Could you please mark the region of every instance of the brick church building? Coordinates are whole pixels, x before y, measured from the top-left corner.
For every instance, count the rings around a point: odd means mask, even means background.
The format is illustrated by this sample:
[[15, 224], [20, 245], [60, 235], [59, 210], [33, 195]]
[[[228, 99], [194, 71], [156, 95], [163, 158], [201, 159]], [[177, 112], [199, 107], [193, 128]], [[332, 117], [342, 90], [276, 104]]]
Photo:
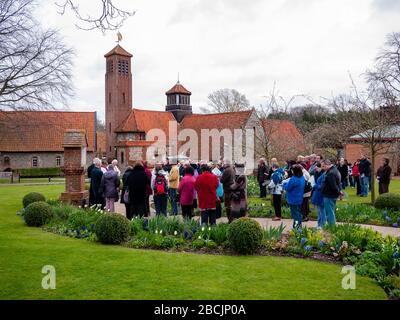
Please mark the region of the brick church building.
[[[70, 129], [85, 130], [88, 143], [87, 166], [91, 163], [94, 156], [105, 156], [108, 160], [117, 159], [122, 169], [137, 160], [159, 161], [168, 157], [189, 156], [194, 160], [216, 161], [226, 156], [226, 143], [221, 143], [221, 157], [217, 158], [210, 152], [209, 156], [201, 158], [200, 152], [195, 156], [191, 153], [183, 155], [176, 154], [179, 147], [185, 143], [169, 137], [172, 126], [178, 135], [183, 129], [190, 129], [200, 137], [203, 129], [232, 130], [252, 129], [256, 132], [264, 132], [254, 109], [238, 112], [211, 114], [196, 114], [192, 113], [191, 97], [192, 93], [179, 82], [166, 92], [166, 105], [163, 111], [146, 110], [133, 107], [132, 55], [118, 44], [104, 56], [106, 61], [105, 86], [105, 132], [97, 132], [96, 112], [21, 111], [11, 112], [0, 112], [0, 171], [37, 167], [63, 167], [63, 152], [62, 141], [65, 130]], [[304, 148], [303, 137], [293, 123], [286, 121], [273, 124], [278, 128], [272, 137], [283, 148], [295, 152], [296, 147]], [[148, 149], [155, 141], [151, 133], [155, 128], [165, 133], [164, 141], [158, 137], [158, 142], [164, 142], [165, 147], [155, 151], [156, 156], [149, 160], [146, 156]], [[177, 150], [173, 154], [169, 150]], [[285, 139], [291, 141], [285, 144]], [[198, 145], [200, 151], [200, 142], [199, 138]], [[175, 148], [171, 148], [171, 141]]]
[[[192, 113], [191, 98], [192, 93], [188, 90], [178, 81], [170, 90], [166, 91], [166, 105], [164, 111], [145, 110], [132, 107], [132, 55], [118, 44], [118, 45], [105, 55], [106, 61], [105, 90], [106, 104], [105, 102], [106, 149], [108, 158], [116, 158], [123, 167], [132, 161], [145, 159], [152, 161], [156, 161], [170, 157], [188, 156], [194, 160], [217, 161], [226, 156], [223, 143], [221, 143], [220, 158], [214, 158], [211, 152], [211, 141], [210, 143], [210, 152], [207, 158], [202, 158], [200, 153], [201, 145], [200, 138], [202, 129], [216, 129], [221, 131], [226, 129], [232, 131], [236, 129], [244, 130], [251, 129], [260, 130], [261, 126], [254, 110], [213, 114], [196, 114]], [[168, 154], [172, 147], [169, 143], [175, 144], [175, 152], [184, 142], [177, 141], [169, 137], [171, 125], [176, 128], [178, 134], [185, 129], [193, 129], [199, 138], [198, 145], [198, 152], [195, 157], [191, 154]], [[165, 149], [156, 151], [157, 159], [146, 159], [147, 149], [155, 142], [148, 135], [151, 130], [156, 128], [162, 130], [165, 134]], [[284, 125], [280, 125], [280, 134], [274, 136], [276, 140], [285, 140], [284, 132], [291, 132], [291, 138], [296, 137], [295, 145], [304, 147], [303, 137], [293, 123], [286, 121]]]

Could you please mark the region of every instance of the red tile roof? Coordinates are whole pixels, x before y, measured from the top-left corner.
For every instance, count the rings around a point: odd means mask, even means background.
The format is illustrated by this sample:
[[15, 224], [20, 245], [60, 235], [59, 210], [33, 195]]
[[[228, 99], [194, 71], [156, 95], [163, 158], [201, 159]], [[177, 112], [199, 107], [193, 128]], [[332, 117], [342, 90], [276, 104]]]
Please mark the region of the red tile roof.
[[34, 111], [0, 112], [0, 152], [61, 152], [64, 150], [62, 146], [64, 137], [65, 130], [72, 129], [85, 130], [87, 136], [88, 146], [88, 151], [94, 151], [94, 137], [96, 117], [95, 119], [95, 112], [70, 112], [48, 111]]
[[105, 131], [98, 131], [96, 132], [97, 140], [97, 151], [103, 153], [107, 152], [106, 151], [106, 135]]
[[193, 129], [199, 133], [203, 128], [212, 129], [239, 129], [246, 124], [252, 114], [253, 110], [246, 110], [248, 111], [232, 112], [212, 114], [194, 114], [185, 116], [180, 126], [181, 129]]
[[125, 121], [114, 131], [119, 132], [144, 132], [146, 133], [152, 129], [161, 129], [166, 133], [168, 139], [169, 125], [170, 121], [176, 122], [176, 120], [171, 112], [160, 111], [146, 110], [136, 109], [132, 109], [131, 113]]
[[191, 92], [189, 91], [178, 82], [178, 83], [171, 88], [171, 89], [166, 92], [166, 95], [178, 93], [179, 94], [186, 94], [191, 95]]
[[118, 44], [118, 45], [111, 50], [111, 51], [104, 55], [104, 57], [108, 57], [112, 55], [119, 55], [123, 56], [132, 57], [132, 56], [133, 55], [128, 52]]

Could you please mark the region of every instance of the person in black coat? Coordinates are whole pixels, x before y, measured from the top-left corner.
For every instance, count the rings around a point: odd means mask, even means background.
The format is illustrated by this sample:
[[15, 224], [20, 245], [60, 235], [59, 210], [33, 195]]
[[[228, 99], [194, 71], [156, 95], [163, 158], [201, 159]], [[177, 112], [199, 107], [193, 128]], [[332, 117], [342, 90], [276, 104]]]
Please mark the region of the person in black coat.
[[[95, 166], [94, 162], [96, 158], [95, 159], [94, 157], [93, 162], [87, 169], [87, 175], [89, 179], [91, 179], [91, 175], [92, 171], [95, 167]], [[94, 195], [91, 188], [90, 187], [89, 194], [89, 206], [92, 206], [94, 203]]]
[[368, 195], [369, 188], [370, 184], [371, 170], [371, 163], [364, 154], [360, 161], [359, 165], [359, 169], [361, 186], [361, 191], [360, 196], [365, 197], [369, 196]]
[[146, 205], [147, 195], [147, 189], [150, 184], [150, 181], [141, 162], [137, 162], [131, 172], [127, 178], [127, 185], [129, 192], [129, 201], [130, 209], [129, 216], [126, 217], [131, 220], [133, 216], [138, 216], [142, 217], [146, 215], [147, 209]]
[[341, 158], [338, 164], [338, 166], [337, 168], [341, 176], [341, 183], [343, 191], [345, 189], [347, 185], [348, 171], [348, 166], [344, 158]]
[[100, 205], [103, 210], [104, 208], [105, 203], [101, 188], [101, 183], [103, 175], [103, 173], [101, 169], [101, 160], [97, 158], [94, 161], [95, 167], [91, 170], [90, 175], [90, 192], [92, 193], [93, 197], [93, 204], [91, 205]]
[[127, 185], [128, 178], [133, 169], [131, 166], [128, 166], [125, 171], [122, 177], [123, 188], [122, 189], [120, 203], [122, 203], [125, 205], [126, 213], [126, 217], [130, 216], [130, 206], [129, 202], [127, 203], [125, 203], [124, 198], [125, 193], [128, 188], [127, 189], [128, 183]]
[[377, 174], [377, 178], [379, 182], [379, 194], [389, 193], [389, 187], [391, 176], [392, 169], [389, 165], [389, 159], [385, 157], [382, 161], [382, 166], [378, 168]]
[[268, 173], [268, 169], [265, 162], [265, 159], [261, 158], [259, 161], [257, 173], [257, 180], [259, 184], [260, 194], [260, 198], [265, 198], [267, 194], [266, 188], [267, 190], [267, 184], [266, 182]]

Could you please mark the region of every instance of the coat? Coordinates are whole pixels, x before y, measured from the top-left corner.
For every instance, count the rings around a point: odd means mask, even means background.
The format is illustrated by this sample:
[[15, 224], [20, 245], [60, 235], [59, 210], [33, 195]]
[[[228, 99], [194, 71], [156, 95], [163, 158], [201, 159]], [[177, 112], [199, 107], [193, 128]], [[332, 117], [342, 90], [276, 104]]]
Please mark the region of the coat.
[[380, 166], [377, 172], [377, 176], [379, 183], [388, 184], [390, 183], [392, 169], [391, 168], [389, 165]]
[[127, 170], [126, 170], [122, 177], [122, 181], [123, 185], [121, 196], [120, 202], [123, 203], [124, 203], [124, 196], [125, 192], [127, 189], [128, 185], [127, 183], [129, 174], [133, 171], [133, 169], [129, 169]]
[[91, 175], [90, 186], [90, 190], [93, 195], [93, 202], [94, 204], [98, 204], [103, 203], [103, 197], [101, 188], [101, 184], [103, 173], [101, 169], [97, 167], [95, 167], [91, 170], [90, 177]]
[[322, 191], [323, 197], [330, 198], [338, 198], [340, 194], [341, 188], [341, 176], [339, 172], [335, 166], [332, 166], [325, 174], [325, 178], [322, 185]]
[[258, 165], [257, 177], [257, 181], [260, 183], [264, 183], [267, 178], [268, 173], [268, 169], [266, 165], [264, 164], [262, 165]]
[[197, 177], [195, 184], [195, 188], [198, 194], [198, 203], [199, 209], [203, 210], [210, 209], [215, 209], [217, 200], [216, 197], [216, 191], [218, 187], [219, 183], [217, 176], [216, 176], [211, 173], [206, 171]]
[[278, 168], [271, 176], [271, 180], [268, 186], [269, 189], [271, 189], [271, 193], [277, 195], [281, 195], [283, 190], [283, 188], [282, 181], [279, 181], [279, 176], [281, 176], [283, 180], [284, 175], [284, 171], [282, 168]]
[[246, 215], [247, 213], [248, 206], [247, 201], [247, 179], [245, 175], [239, 175], [241, 176], [237, 176], [232, 186], [231, 201], [231, 213], [233, 217], [242, 217]]
[[292, 176], [292, 177], [285, 181], [283, 185], [284, 189], [286, 192], [286, 198], [289, 205], [300, 205], [303, 203], [303, 199], [305, 184], [306, 180], [305, 180], [304, 176], [299, 177], [295, 176]]
[[364, 175], [368, 177], [371, 175], [371, 164], [369, 160], [367, 159], [361, 159], [359, 165], [359, 171], [360, 175]]
[[150, 181], [147, 175], [143, 166], [136, 166], [129, 175], [127, 181], [129, 192], [129, 196], [130, 204], [137, 205], [144, 205], [147, 200], [147, 196], [148, 188]]
[[116, 171], [112, 170], [108, 170], [107, 172], [103, 174], [101, 182], [101, 188], [103, 192], [103, 196], [106, 198], [112, 198], [118, 200], [119, 196], [118, 192], [118, 188], [120, 184], [120, 180]]
[[323, 207], [324, 205], [322, 190], [322, 185], [325, 178], [325, 174], [323, 173], [324, 174], [320, 175], [316, 182], [316, 183], [313, 188], [311, 203], [313, 204], [320, 207]]
[[225, 193], [229, 193], [231, 191], [231, 187], [234, 181], [235, 177], [235, 171], [231, 165], [229, 165], [225, 167], [220, 180], [223, 185], [223, 188]]
[[168, 178], [169, 184], [169, 188], [172, 189], [178, 189], [179, 183], [179, 170], [177, 166], [175, 164], [171, 169], [169, 175], [169, 180]]
[[180, 204], [183, 205], [193, 205], [193, 202], [195, 198], [195, 179], [192, 175], [188, 174], [186, 174], [181, 180], [179, 184], [178, 191], [178, 192], [180, 196]]

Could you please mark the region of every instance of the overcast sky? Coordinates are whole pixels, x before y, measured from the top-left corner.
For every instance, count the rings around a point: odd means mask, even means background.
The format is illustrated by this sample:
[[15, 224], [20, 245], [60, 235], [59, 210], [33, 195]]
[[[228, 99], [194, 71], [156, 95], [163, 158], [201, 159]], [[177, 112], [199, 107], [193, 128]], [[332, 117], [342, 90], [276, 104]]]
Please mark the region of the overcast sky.
[[[275, 81], [280, 94], [287, 97], [298, 94], [308, 94], [318, 101], [319, 97], [328, 97], [334, 94], [348, 92], [350, 86], [348, 71], [362, 87], [362, 73], [373, 63], [373, 59], [384, 42], [386, 33], [400, 31], [400, 0], [145, 0], [114, 0], [123, 8], [137, 11], [135, 16], [131, 17], [120, 30], [123, 36], [122, 46], [133, 55], [133, 104], [136, 108], [164, 110], [166, 102], [165, 92], [176, 83], [179, 71], [181, 83], [192, 92], [192, 103], [194, 110], [207, 105], [207, 95], [214, 90], [225, 88], [233, 88], [245, 94], [252, 105], [257, 106], [265, 101], [263, 97], [270, 92]], [[58, 28], [68, 44], [74, 48], [76, 53], [74, 73], [76, 96], [70, 103], [71, 110], [82, 111], [97, 111], [100, 118], [104, 118], [104, 92], [105, 54], [116, 45], [116, 32], [108, 32], [105, 36], [99, 31], [80, 31], [75, 26], [76, 21], [71, 13], [59, 16], [53, 0], [41, 0], [41, 5], [38, 9], [38, 18], [44, 25]], [[83, 11], [94, 13], [97, 0], [78, 0]], [[94, 8], [87, 7], [89, 2]]]

